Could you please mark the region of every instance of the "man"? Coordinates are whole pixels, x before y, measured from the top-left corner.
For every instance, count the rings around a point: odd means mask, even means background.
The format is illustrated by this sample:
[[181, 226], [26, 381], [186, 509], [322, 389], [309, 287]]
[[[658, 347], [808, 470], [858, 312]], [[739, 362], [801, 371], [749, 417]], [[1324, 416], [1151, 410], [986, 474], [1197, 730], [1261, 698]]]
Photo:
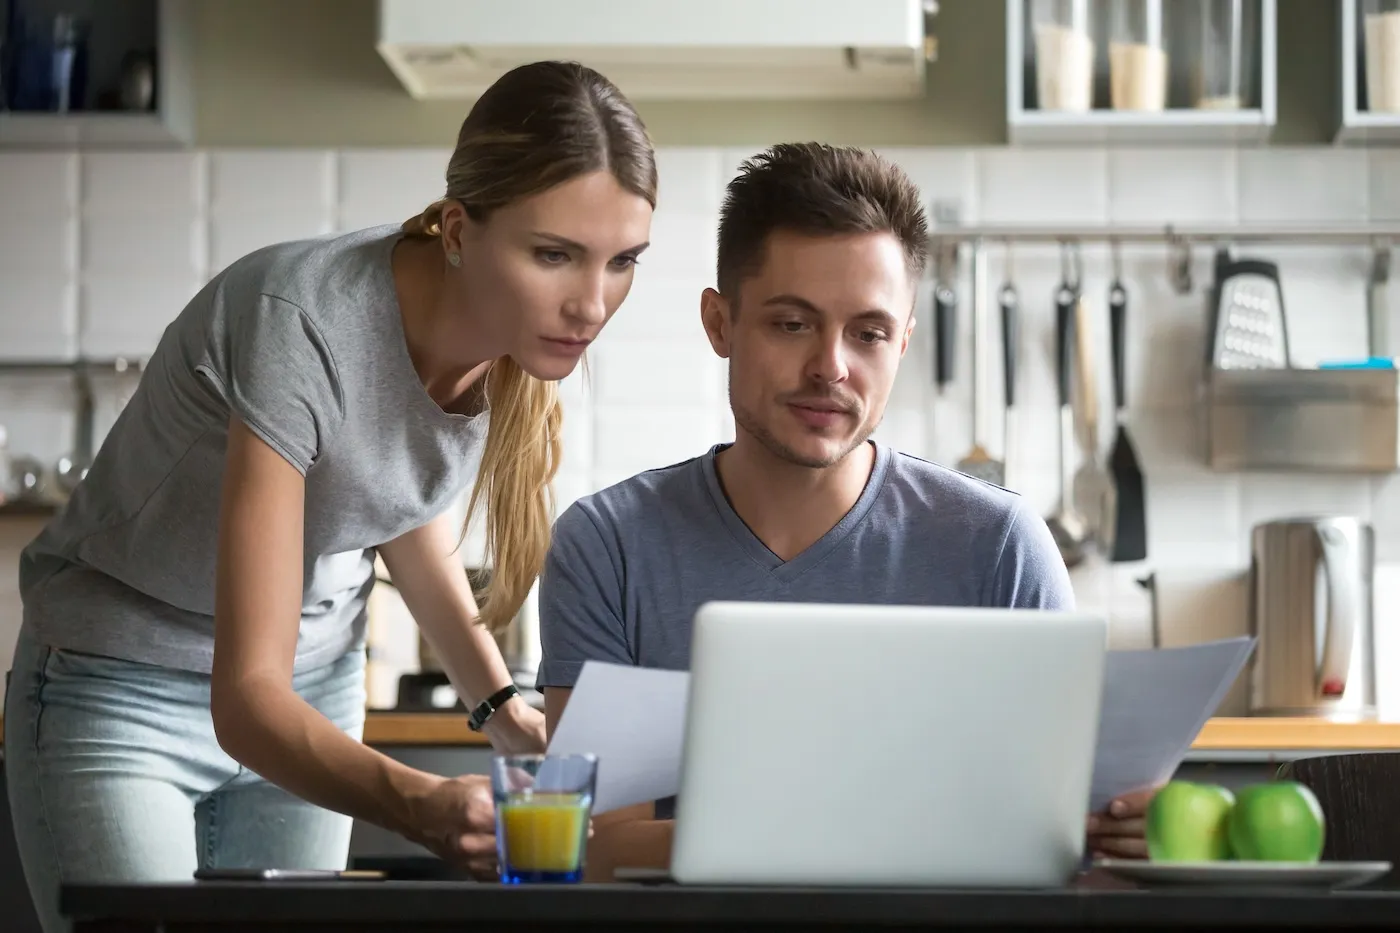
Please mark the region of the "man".
[[[692, 460], [646, 472], [578, 501], [560, 517], [540, 585], [542, 660], [538, 679], [551, 735], [584, 663], [589, 660], [688, 670], [691, 617], [702, 603], [713, 599], [818, 601], [1059, 609], [1074, 605], [1066, 567], [1043, 520], [1015, 494], [872, 441], [913, 329], [917, 287], [925, 268], [927, 227], [919, 190], [898, 168], [867, 152], [809, 144], [779, 145], [746, 163], [727, 191], [718, 238], [717, 288], [702, 293], [702, 321], [715, 353], [729, 361], [729, 395], [737, 428], [735, 440]], [[599, 815], [589, 853], [590, 877], [605, 881], [617, 867], [669, 865], [671, 800]], [[1090, 846], [1106, 854], [1141, 855], [1143, 794], [1123, 801], [1125, 820], [1101, 814], [1090, 819]]]

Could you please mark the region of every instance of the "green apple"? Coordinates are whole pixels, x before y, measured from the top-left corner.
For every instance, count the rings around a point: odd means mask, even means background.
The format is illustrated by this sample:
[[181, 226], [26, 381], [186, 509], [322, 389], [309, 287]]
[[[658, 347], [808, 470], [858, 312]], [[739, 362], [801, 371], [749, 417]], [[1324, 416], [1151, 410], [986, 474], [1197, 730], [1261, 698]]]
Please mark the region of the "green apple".
[[1232, 857], [1225, 824], [1235, 802], [1230, 790], [1218, 785], [1176, 779], [1162, 786], [1152, 798], [1145, 815], [1145, 838], [1150, 859], [1159, 862], [1190, 862], [1223, 860]]
[[1312, 863], [1320, 859], [1325, 839], [1325, 819], [1319, 803], [1311, 790], [1305, 785], [1290, 781], [1269, 781], [1240, 789], [1228, 823], [1229, 840], [1237, 858], [1244, 860], [1282, 861]]

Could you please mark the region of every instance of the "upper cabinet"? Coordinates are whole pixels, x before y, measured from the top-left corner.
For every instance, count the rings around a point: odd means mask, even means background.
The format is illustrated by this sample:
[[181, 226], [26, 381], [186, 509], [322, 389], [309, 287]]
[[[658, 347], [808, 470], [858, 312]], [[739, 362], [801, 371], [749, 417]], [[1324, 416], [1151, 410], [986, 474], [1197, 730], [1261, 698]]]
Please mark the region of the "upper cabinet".
[[926, 65], [936, 51], [929, 25], [938, 8], [931, 0], [722, 0], [617, 3], [613, 0], [531, 0], [527, 3], [502, 3], [497, 0], [379, 0], [377, 50], [408, 92], [415, 99], [471, 99], [480, 94], [507, 70], [528, 62], [551, 58], [581, 60], [605, 74], [632, 100], [841, 100], [910, 99], [924, 96]]
[[166, 147], [192, 142], [195, 122], [193, 82], [193, 0], [0, 0], [0, 148], [53, 147]]
[[1400, 140], [1400, 0], [1339, 0], [1341, 56], [1341, 125], [1337, 134], [1340, 142], [1358, 143]]
[[1276, 119], [1276, 9], [1274, 0], [1007, 0], [1007, 131], [1011, 142], [1154, 144], [1263, 141], [1270, 134]]

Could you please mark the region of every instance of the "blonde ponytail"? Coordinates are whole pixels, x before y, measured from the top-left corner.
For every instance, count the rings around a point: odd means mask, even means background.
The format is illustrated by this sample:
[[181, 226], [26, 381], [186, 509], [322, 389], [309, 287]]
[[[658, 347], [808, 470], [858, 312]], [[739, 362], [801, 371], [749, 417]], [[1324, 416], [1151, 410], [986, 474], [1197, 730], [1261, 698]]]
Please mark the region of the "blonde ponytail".
[[486, 507], [486, 548], [490, 569], [489, 582], [481, 594], [480, 621], [494, 636], [505, 631], [523, 604], [542, 568], [549, 545], [554, 504], [552, 483], [560, 463], [562, 415], [556, 384], [531, 377], [509, 356], [495, 360], [485, 380], [490, 423], [478, 477], [467, 508], [467, 525], [484, 500]]
[[446, 200], [441, 199], [432, 203], [420, 213], [406, 220], [401, 226], [402, 231], [408, 236], [422, 238], [432, 238], [440, 236], [442, 215]]

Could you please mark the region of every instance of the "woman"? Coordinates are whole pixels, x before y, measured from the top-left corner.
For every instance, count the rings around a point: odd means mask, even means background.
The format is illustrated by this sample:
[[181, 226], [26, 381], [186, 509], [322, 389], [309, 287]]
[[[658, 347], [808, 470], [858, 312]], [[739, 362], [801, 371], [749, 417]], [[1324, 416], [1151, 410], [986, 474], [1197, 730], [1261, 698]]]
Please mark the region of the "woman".
[[[363, 621], [377, 552], [481, 729], [501, 752], [543, 749], [543, 716], [510, 694], [510, 678], [492, 636], [510, 623], [538, 573], [547, 547], [561, 418], [556, 389], [627, 295], [655, 205], [656, 169], [647, 131], [630, 105], [607, 79], [577, 64], [537, 63], [506, 74], [471, 109], [446, 170], [446, 198], [403, 224], [262, 249], [236, 262], [201, 291], [165, 333], [139, 386], [65, 510], [25, 551], [20, 571], [25, 614], [6, 699], [5, 746], [9, 791], [24, 869], [46, 930], [61, 930], [56, 887], [70, 880], [187, 880], [198, 867], [342, 867], [353, 816], [388, 828], [482, 874], [494, 871], [490, 794], [481, 777], [447, 779], [408, 768], [364, 746]], [[457, 550], [461, 532], [446, 515], [471, 485], [469, 515], [484, 504], [493, 582], [478, 614]]]

